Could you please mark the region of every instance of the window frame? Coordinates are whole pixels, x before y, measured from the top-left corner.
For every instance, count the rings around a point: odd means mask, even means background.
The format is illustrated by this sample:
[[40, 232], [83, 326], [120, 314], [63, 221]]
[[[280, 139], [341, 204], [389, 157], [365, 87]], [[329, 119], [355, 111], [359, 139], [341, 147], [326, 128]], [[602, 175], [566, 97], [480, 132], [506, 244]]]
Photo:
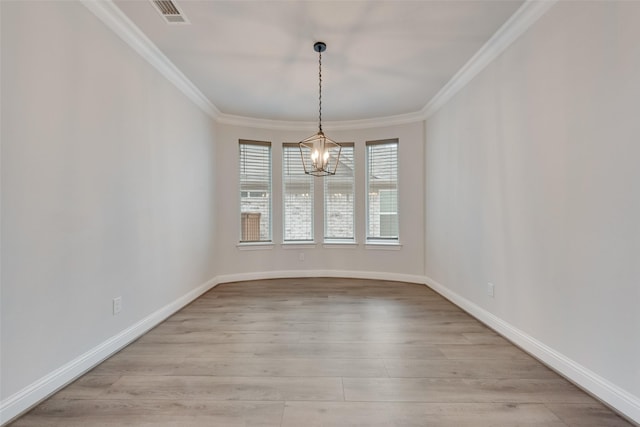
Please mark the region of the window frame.
[[[400, 150], [399, 145], [399, 139], [395, 138], [380, 140], [366, 141], [365, 146], [365, 179], [366, 185], [365, 190], [366, 204], [366, 208], [365, 240], [368, 245], [379, 245], [400, 246], [400, 188], [399, 177], [400, 167], [399, 156]], [[370, 147], [378, 146], [381, 145], [395, 145], [395, 193], [396, 205], [395, 216], [396, 214], [395, 224], [397, 231], [397, 237], [370, 236], [371, 209], [370, 202], [370, 190], [371, 184], [370, 173], [371, 157]], [[379, 211], [378, 216], [382, 215]], [[381, 234], [379, 229], [378, 234]]]
[[[315, 211], [316, 207], [315, 200], [316, 193], [315, 188], [315, 180], [313, 175], [305, 174], [302, 163], [302, 159], [298, 143], [288, 143], [282, 143], [282, 206], [282, 243], [285, 245], [302, 245], [315, 244]], [[310, 182], [309, 189], [310, 189], [309, 198], [311, 204], [310, 211], [310, 239], [287, 239], [287, 177], [292, 175], [286, 173], [286, 169], [288, 165], [287, 158], [287, 154], [288, 150], [297, 151], [297, 155], [293, 154], [291, 158], [297, 157], [299, 160], [299, 166], [301, 173], [292, 176], [304, 177], [305, 180]]]
[[342, 160], [345, 153], [345, 148], [351, 150], [351, 159], [352, 165], [350, 178], [351, 190], [351, 233], [351, 237], [343, 236], [328, 236], [328, 202], [327, 198], [329, 193], [327, 188], [332, 179], [339, 179], [341, 167], [347, 167], [343, 164], [339, 164], [337, 168], [336, 175], [332, 175], [323, 177], [323, 243], [330, 245], [339, 244], [352, 244], [356, 243], [356, 174], [355, 143], [351, 142], [340, 143], [342, 149], [341, 158]]
[[[271, 142], [240, 139], [238, 142], [238, 199], [239, 226], [238, 246], [267, 246], [273, 244], [273, 171], [272, 146]], [[242, 193], [249, 195], [253, 192], [260, 192], [268, 194], [268, 218], [267, 222], [268, 230], [266, 239], [252, 240], [243, 240], [243, 229], [245, 225], [243, 222], [243, 215], [250, 212], [243, 212], [243, 200]], [[267, 187], [266, 191], [261, 189], [251, 189], [249, 184], [243, 189], [243, 166], [242, 147], [247, 146], [267, 147], [268, 180], [266, 180]]]

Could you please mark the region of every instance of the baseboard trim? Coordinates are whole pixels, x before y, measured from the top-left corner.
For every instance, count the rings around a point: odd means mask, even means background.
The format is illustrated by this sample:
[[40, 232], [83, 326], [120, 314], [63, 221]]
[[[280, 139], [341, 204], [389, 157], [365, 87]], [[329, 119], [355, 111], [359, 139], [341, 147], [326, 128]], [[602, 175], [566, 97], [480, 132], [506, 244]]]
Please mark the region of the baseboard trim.
[[0, 402], [0, 426], [7, 424], [82, 375], [121, 349], [209, 290], [221, 283], [266, 279], [305, 277], [342, 277], [397, 281], [424, 284], [424, 276], [395, 273], [356, 271], [326, 270], [285, 270], [264, 272], [242, 273], [217, 276], [170, 303], [74, 359]]
[[217, 276], [217, 283], [224, 283], [283, 278], [329, 277], [334, 278], [350, 278], [363, 279], [382, 280], [424, 284], [426, 279], [421, 275], [413, 275], [398, 273], [377, 272], [363, 271], [339, 270], [281, 270], [279, 271], [272, 271], [230, 274]]
[[499, 333], [573, 382], [598, 398], [631, 421], [640, 424], [640, 399], [589, 370], [451, 290], [427, 276], [380, 272], [333, 270], [282, 270], [274, 271], [230, 274], [217, 276], [170, 303], [66, 364], [55, 370], [4, 400], [0, 404], [0, 425], [5, 425], [106, 359], [218, 284], [253, 280], [306, 277], [340, 277], [407, 282], [426, 285]]
[[192, 301], [218, 284], [219, 282], [214, 278], [201, 285], [103, 342], [76, 358], [0, 402], [0, 425], [4, 425], [21, 415], [51, 395], [76, 379], [127, 345], [135, 340]]
[[510, 324], [456, 293], [429, 277], [425, 277], [423, 281], [426, 285], [452, 302], [505, 337], [528, 353], [535, 357], [586, 391], [599, 399], [630, 421], [640, 425], [640, 398], [615, 385], [571, 359], [551, 348]]

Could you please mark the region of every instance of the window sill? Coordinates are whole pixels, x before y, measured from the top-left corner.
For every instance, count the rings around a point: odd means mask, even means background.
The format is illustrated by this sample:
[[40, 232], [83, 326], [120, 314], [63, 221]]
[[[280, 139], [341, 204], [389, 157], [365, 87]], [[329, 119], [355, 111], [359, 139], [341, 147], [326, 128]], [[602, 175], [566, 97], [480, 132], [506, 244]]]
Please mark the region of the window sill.
[[352, 248], [356, 248], [358, 247], [358, 243], [353, 240], [325, 240], [323, 243], [323, 248], [334, 249]]
[[396, 241], [391, 242], [383, 241], [370, 241], [365, 244], [365, 248], [372, 250], [401, 250], [403, 245]]
[[313, 249], [317, 246], [315, 242], [282, 242], [281, 245], [282, 249]]
[[239, 243], [235, 246], [240, 250], [242, 251], [265, 250], [269, 250], [273, 249], [274, 245], [272, 242], [252, 242], [248, 243]]

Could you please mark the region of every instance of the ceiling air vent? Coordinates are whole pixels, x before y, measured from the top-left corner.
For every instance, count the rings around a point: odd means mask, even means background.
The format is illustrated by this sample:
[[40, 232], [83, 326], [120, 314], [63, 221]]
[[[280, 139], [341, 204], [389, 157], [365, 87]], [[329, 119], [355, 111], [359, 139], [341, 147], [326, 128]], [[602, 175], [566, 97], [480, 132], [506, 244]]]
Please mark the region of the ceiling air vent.
[[151, 0], [151, 1], [155, 7], [165, 20], [168, 24], [188, 24], [189, 22], [184, 14], [177, 5], [173, 1], [169, 0]]

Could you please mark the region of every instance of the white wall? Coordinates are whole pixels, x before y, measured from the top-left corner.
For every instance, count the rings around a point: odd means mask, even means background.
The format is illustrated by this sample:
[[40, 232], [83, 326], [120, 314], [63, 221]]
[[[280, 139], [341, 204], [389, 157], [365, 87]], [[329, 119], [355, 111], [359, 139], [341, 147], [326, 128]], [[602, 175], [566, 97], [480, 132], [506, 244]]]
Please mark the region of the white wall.
[[[426, 272], [430, 279], [534, 338], [594, 376], [593, 384], [601, 383], [618, 397], [609, 401], [640, 421], [640, 272], [640, 122], [638, 118], [640, 94], [640, 2], [559, 2], [518, 40], [440, 110], [426, 122]], [[486, 296], [487, 281], [495, 284], [495, 299]]]
[[[218, 210], [218, 243], [219, 251], [216, 269], [221, 276], [249, 277], [247, 273], [266, 272], [342, 271], [349, 272], [381, 272], [395, 275], [424, 276], [424, 254], [423, 245], [424, 225], [424, 191], [423, 180], [424, 134], [423, 124], [419, 122], [411, 124], [349, 131], [333, 131], [329, 128], [325, 129], [326, 134], [338, 142], [355, 142], [356, 182], [356, 233], [357, 247], [339, 248], [325, 248], [322, 244], [323, 231], [322, 178], [317, 178], [315, 206], [315, 236], [317, 244], [315, 248], [289, 249], [282, 245], [282, 142], [298, 142], [318, 130], [290, 131], [271, 130], [225, 125], [218, 125], [217, 189], [216, 193], [224, 204]], [[365, 248], [365, 141], [399, 138], [399, 180], [400, 250], [378, 250]], [[272, 142], [273, 236], [275, 245], [269, 250], [246, 251], [237, 247], [240, 235], [238, 149], [239, 139], [266, 141]], [[299, 252], [305, 252], [305, 261], [299, 261]]]
[[[0, 2], [2, 39], [2, 263], [0, 295], [0, 403], [4, 404], [60, 367], [212, 280], [266, 275], [356, 272], [420, 279], [424, 277], [519, 330], [596, 376], [637, 403], [640, 395], [640, 315], [637, 306], [640, 301], [640, 209], [637, 101], [640, 97], [639, 3], [560, 3], [427, 122], [427, 151], [422, 123], [349, 131], [327, 131], [335, 140], [356, 143], [356, 248], [326, 248], [322, 246], [322, 204], [316, 203], [316, 248], [285, 249], [282, 244], [281, 142], [295, 142], [315, 131], [280, 131], [214, 124], [207, 117], [82, 6], [71, 2]], [[389, 138], [400, 139], [400, 251], [365, 249], [364, 142]], [[246, 252], [237, 248], [239, 229], [237, 147], [239, 138], [273, 142], [273, 249]], [[123, 295], [124, 312], [112, 317], [111, 300]], [[496, 298], [486, 297], [486, 282], [496, 283]]]
[[[0, 396], [4, 402], [40, 379], [215, 277], [215, 178], [214, 122], [78, 2], [2, 2], [2, 182], [1, 385]], [[122, 295], [124, 308], [120, 315], [112, 316], [112, 298]]]

